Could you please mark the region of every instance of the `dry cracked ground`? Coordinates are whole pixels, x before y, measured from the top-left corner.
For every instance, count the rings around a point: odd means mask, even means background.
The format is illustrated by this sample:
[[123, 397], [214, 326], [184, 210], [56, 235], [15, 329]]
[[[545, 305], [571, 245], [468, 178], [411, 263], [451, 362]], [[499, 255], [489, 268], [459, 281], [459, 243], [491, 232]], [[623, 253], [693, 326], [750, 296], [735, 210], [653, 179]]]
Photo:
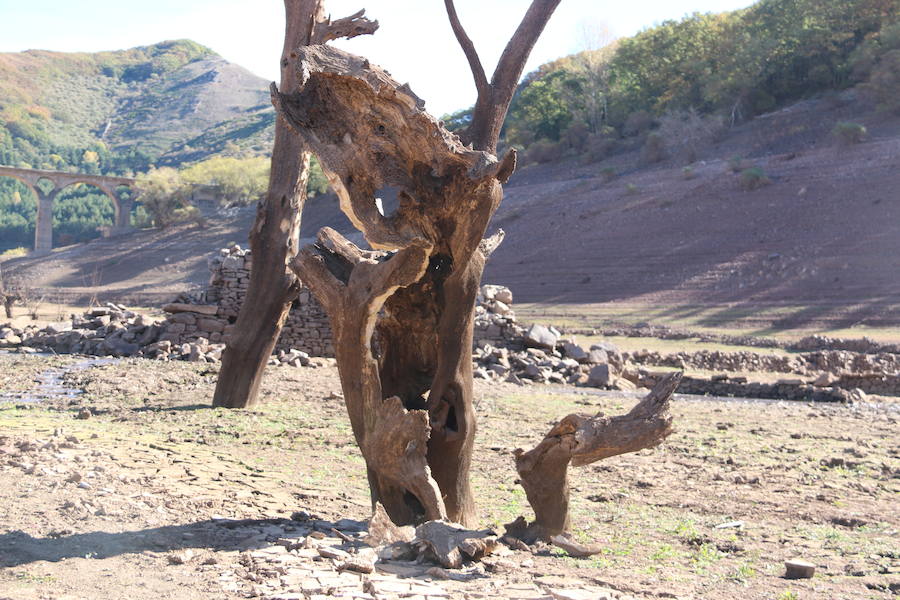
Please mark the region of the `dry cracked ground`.
[[[208, 407], [217, 373], [207, 365], [128, 360], [73, 369], [83, 358], [0, 355], [0, 599], [20, 600], [128, 599], [483, 598], [741, 598], [746, 600], [883, 599], [900, 595], [900, 435], [898, 404], [848, 406], [752, 402], [678, 397], [673, 405], [678, 431], [661, 447], [572, 470], [572, 514], [576, 538], [601, 544], [604, 551], [590, 558], [574, 558], [549, 545], [507, 550], [457, 571], [445, 571], [423, 562], [381, 561], [372, 575], [339, 568], [354, 556], [370, 552], [362, 541], [370, 512], [363, 463], [351, 437], [334, 368], [274, 368], [267, 374], [262, 404], [255, 410], [221, 410]], [[529, 510], [513, 468], [512, 449], [533, 447], [554, 421], [571, 412], [623, 412], [634, 403], [635, 397], [560, 386], [478, 385], [479, 430], [473, 475], [483, 526], [496, 529]], [[796, 558], [812, 562], [817, 570], [811, 579], [785, 580], [784, 560]], [[80, 395], [28, 401], [37, 386], [50, 384], [61, 377], [61, 390], [83, 389]]]

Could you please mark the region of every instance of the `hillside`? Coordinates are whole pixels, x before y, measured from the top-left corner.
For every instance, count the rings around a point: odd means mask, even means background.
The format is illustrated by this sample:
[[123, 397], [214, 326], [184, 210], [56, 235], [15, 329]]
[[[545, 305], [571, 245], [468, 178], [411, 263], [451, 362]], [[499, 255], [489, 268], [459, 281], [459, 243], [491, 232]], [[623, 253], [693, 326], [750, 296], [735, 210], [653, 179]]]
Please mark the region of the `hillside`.
[[[70, 168], [107, 173], [146, 170], [150, 163], [173, 164], [195, 160], [225, 151], [247, 150], [261, 154], [268, 151], [273, 130], [274, 114], [269, 102], [266, 81], [228, 62], [209, 49], [186, 39], [113, 52], [89, 53], [63, 53], [38, 50], [0, 54], [0, 164], [62, 170]], [[98, 153], [86, 158], [85, 151]]]
[[[900, 119], [877, 111], [849, 91], [840, 97], [809, 100], [752, 120], [718, 142], [702, 148], [692, 171], [685, 172], [678, 157], [641, 167], [639, 148], [596, 165], [573, 159], [521, 168], [513, 177], [491, 227], [502, 227], [508, 235], [487, 266], [485, 281], [511, 286], [518, 304], [535, 316], [569, 317], [584, 314], [662, 323], [688, 322], [695, 326], [810, 329], [900, 325]], [[184, 289], [200, 287], [207, 281], [206, 257], [232, 242], [244, 245], [254, 211], [247, 209], [212, 221], [207, 229], [178, 228], [152, 231], [56, 250], [48, 259], [14, 259], [3, 264], [6, 273], [31, 276], [36, 287], [48, 289], [47, 298], [87, 299], [92, 274], [98, 273], [100, 297], [132, 302], [162, 303]], [[332, 195], [310, 199], [304, 213], [302, 235], [308, 239], [324, 224], [352, 234]], [[853, 117], [869, 129], [869, 139], [853, 146], [838, 146], [831, 132], [834, 123]], [[749, 192], [740, 187], [740, 175], [729, 168], [732, 156], [743, 155], [743, 167], [759, 166], [772, 183]], [[608, 182], [609, 167], [620, 174]]]

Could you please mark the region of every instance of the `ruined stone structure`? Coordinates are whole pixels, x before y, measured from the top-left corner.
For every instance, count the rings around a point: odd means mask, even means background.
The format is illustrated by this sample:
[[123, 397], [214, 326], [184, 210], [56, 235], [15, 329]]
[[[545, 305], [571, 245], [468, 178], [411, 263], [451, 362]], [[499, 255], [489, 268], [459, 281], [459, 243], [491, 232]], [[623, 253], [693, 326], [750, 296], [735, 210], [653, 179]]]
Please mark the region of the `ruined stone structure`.
[[[135, 180], [130, 178], [82, 174], [0, 166], [0, 176], [13, 178], [21, 182], [31, 189], [37, 199], [38, 207], [36, 222], [34, 254], [46, 254], [52, 250], [52, 210], [54, 200], [62, 190], [72, 185], [80, 183], [96, 187], [110, 198], [114, 207], [114, 226], [104, 233], [105, 236], [118, 234], [130, 230], [130, 218], [133, 202], [131, 198], [126, 199], [120, 198], [116, 191], [123, 186], [133, 191]], [[47, 194], [37, 184], [43, 180], [50, 183], [54, 186]]]
[[[251, 251], [236, 245], [225, 249], [208, 261], [211, 275], [208, 287], [199, 293], [185, 294], [164, 308], [169, 312], [161, 339], [176, 344], [192, 343], [203, 338], [214, 344], [225, 342], [232, 329], [247, 291], [252, 265]], [[307, 289], [302, 289], [295, 300], [276, 347], [276, 352], [299, 350], [312, 356], [334, 357], [332, 331], [323, 308]], [[485, 285], [475, 309], [475, 343], [479, 345], [489, 344], [507, 347], [522, 347], [521, 339], [524, 329], [517, 325], [511, 306], [512, 295], [509, 289], [499, 286]]]
[[[211, 276], [208, 288], [199, 293], [180, 297], [178, 301], [165, 307], [170, 314], [165, 324], [165, 332], [160, 339], [177, 344], [189, 343], [203, 337], [213, 344], [224, 342], [231, 332], [247, 291], [252, 265], [251, 252], [237, 245], [223, 250], [209, 261]], [[276, 347], [276, 351], [300, 350], [312, 356], [323, 356], [330, 357], [334, 355], [333, 340], [328, 320], [322, 308], [307, 290], [302, 290], [294, 302]]]

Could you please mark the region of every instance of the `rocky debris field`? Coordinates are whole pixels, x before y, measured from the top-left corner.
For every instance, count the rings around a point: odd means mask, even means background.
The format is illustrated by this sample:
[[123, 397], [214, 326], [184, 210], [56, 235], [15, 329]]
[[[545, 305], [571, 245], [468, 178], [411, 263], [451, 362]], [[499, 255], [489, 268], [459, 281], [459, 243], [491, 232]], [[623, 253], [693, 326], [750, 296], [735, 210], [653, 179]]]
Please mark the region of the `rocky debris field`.
[[[636, 395], [556, 384], [537, 387], [477, 381], [479, 430], [472, 478], [491, 551], [475, 561], [461, 555], [459, 568], [450, 568], [417, 543], [393, 545], [374, 541], [364, 465], [351, 437], [334, 367], [271, 370], [264, 381], [262, 404], [253, 410], [209, 409], [216, 374], [206, 364], [130, 359], [74, 370], [80, 358], [0, 355], [3, 386], [28, 396], [30, 380], [50, 368], [62, 373], [62, 386], [81, 393], [45, 398], [41, 403], [0, 400], [0, 598], [21, 600], [103, 598], [244, 598], [283, 599], [332, 598], [627, 598], [886, 599], [900, 591], [900, 558], [895, 545], [900, 525], [894, 503], [900, 488], [897, 404], [819, 404], [676, 398], [672, 407], [677, 431], [661, 447], [570, 470], [574, 540], [599, 546], [599, 554], [578, 559], [559, 546], [504, 543], [503, 525], [529, 512], [513, 466], [513, 449], [534, 447], [552, 423], [571, 412], [617, 414], [628, 410]], [[810, 579], [786, 579], [788, 561], [806, 561], [815, 571]]]

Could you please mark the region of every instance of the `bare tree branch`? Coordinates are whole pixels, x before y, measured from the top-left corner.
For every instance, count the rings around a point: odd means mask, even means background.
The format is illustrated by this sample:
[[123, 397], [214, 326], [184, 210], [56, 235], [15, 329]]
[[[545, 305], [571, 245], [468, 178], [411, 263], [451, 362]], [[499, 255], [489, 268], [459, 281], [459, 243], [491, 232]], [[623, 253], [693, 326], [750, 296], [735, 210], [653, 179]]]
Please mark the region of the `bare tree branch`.
[[454, 33], [467, 58], [474, 78], [477, 91], [479, 95], [490, 93], [489, 84], [485, 72], [473, 43], [466, 33], [458, 17], [453, 0], [445, 0], [445, 4], [448, 16]]
[[344, 38], [350, 39], [357, 36], [371, 34], [378, 30], [379, 24], [377, 20], [373, 21], [364, 17], [365, 9], [362, 9], [350, 16], [333, 21], [329, 19], [321, 23], [317, 23], [311, 39], [311, 45], [316, 44], [323, 44], [335, 39]]
[[491, 83], [496, 93], [500, 93], [502, 97], [508, 92], [511, 96], [520, 78], [531, 51], [553, 13], [559, 4], [561, 0], [534, 0], [513, 36], [509, 41], [497, 64]]

